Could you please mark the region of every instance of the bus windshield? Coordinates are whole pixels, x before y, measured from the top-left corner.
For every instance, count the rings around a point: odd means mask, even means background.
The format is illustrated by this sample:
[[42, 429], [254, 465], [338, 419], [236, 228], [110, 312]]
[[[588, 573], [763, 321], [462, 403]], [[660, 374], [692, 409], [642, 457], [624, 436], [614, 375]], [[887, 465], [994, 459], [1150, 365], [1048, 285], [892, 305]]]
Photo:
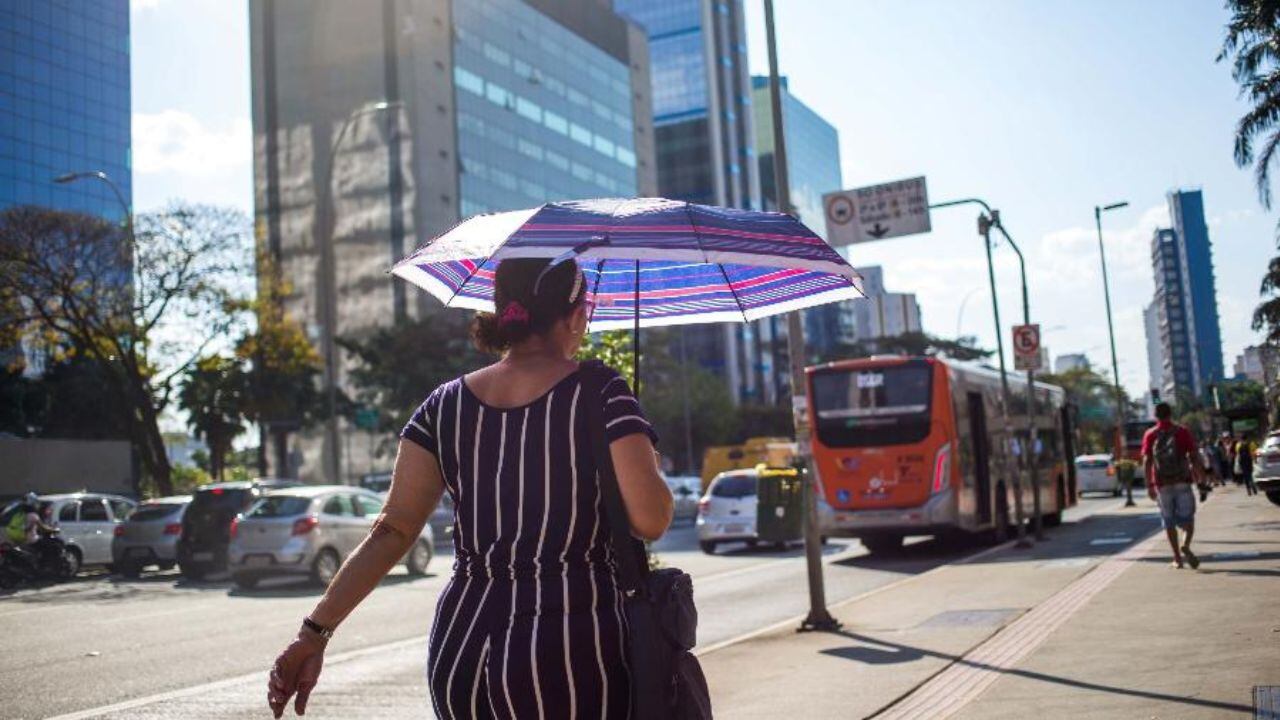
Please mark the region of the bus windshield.
[[817, 435], [820, 442], [829, 447], [858, 447], [893, 445], [919, 442], [929, 435], [932, 368], [927, 362], [919, 361], [865, 370], [832, 370], [815, 373], [812, 380]]

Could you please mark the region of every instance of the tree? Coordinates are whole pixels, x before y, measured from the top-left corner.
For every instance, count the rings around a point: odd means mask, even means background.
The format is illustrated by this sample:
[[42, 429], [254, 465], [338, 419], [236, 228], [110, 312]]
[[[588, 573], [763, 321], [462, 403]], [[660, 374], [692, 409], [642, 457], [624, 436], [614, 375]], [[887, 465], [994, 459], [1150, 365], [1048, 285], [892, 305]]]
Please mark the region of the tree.
[[26, 206], [0, 211], [0, 344], [23, 342], [86, 359], [100, 371], [103, 390], [122, 414], [146, 476], [162, 494], [172, 494], [171, 469], [158, 423], [185, 372], [239, 321], [234, 308], [239, 283], [245, 275], [250, 223], [240, 211], [197, 205], [174, 204], [163, 211], [136, 216], [132, 238], [99, 217]]
[[288, 464], [287, 450], [289, 434], [312, 425], [328, 416], [324, 395], [320, 390], [321, 361], [318, 352], [308, 339], [301, 325], [284, 312], [284, 300], [292, 290], [283, 278], [276, 263], [262, 253], [258, 259], [258, 290], [256, 298], [246, 305], [254, 318], [254, 327], [241, 337], [235, 347], [235, 355], [244, 365], [242, 378], [244, 398], [243, 407], [244, 416], [259, 427], [259, 473], [266, 473], [266, 456], [269, 439], [275, 453], [275, 465], [282, 474], [287, 474]]
[[[1115, 388], [1112, 382], [1089, 365], [1058, 373], [1047, 373], [1036, 376], [1038, 381], [1062, 387], [1066, 392], [1068, 401], [1076, 407], [1082, 453], [1097, 453], [1112, 452], [1116, 430], [1115, 411]], [[1127, 394], [1124, 398], [1126, 410], [1129, 406]]]
[[236, 359], [215, 355], [202, 358], [189, 370], [182, 383], [178, 397], [179, 407], [187, 413], [189, 426], [197, 437], [204, 440], [209, 449], [209, 473], [216, 480], [222, 481], [225, 460], [235, 438], [243, 432], [246, 400], [243, 367]]
[[[1253, 166], [1260, 203], [1269, 211], [1271, 204], [1270, 171], [1280, 145], [1280, 3], [1275, 0], [1228, 0], [1226, 4], [1232, 14], [1217, 61], [1231, 60], [1233, 78], [1251, 107], [1237, 123], [1233, 158], [1239, 167]], [[1260, 294], [1265, 300], [1255, 309], [1252, 325], [1254, 330], [1265, 330], [1267, 344], [1280, 343], [1280, 256], [1271, 260], [1260, 286]], [[1261, 152], [1255, 151], [1255, 142], [1261, 140]]]
[[918, 356], [940, 356], [959, 361], [981, 361], [993, 356], [993, 351], [978, 347], [973, 336], [964, 336], [950, 340], [920, 332], [911, 332], [895, 336], [868, 339], [855, 342], [837, 344], [829, 352], [817, 354], [809, 359], [813, 363], [883, 354]]

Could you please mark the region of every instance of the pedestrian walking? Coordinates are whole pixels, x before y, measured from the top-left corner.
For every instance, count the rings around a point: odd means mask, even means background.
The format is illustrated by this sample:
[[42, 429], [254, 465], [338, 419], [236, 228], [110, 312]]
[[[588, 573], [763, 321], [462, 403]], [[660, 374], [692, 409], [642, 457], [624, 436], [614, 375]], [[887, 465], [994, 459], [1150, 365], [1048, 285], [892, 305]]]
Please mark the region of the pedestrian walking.
[[478, 314], [472, 337], [479, 348], [502, 354], [498, 362], [437, 387], [413, 415], [403, 429], [389, 497], [369, 536], [344, 565], [271, 672], [267, 700], [278, 719], [296, 692], [295, 711], [301, 714], [318, 679], [326, 642], [337, 627], [408, 549], [443, 493], [451, 495], [455, 515], [453, 576], [438, 600], [429, 640], [427, 675], [431, 704], [439, 718], [627, 717], [630, 695], [622, 596], [593, 454], [589, 403], [598, 404], [627, 517], [636, 538], [657, 539], [671, 522], [672, 499], [658, 469], [654, 433], [626, 380], [615, 372], [594, 398], [584, 391], [584, 368], [574, 360], [590, 318], [584, 278], [576, 263], [524, 258], [502, 260], [494, 275], [494, 314]]
[[[1199, 559], [1191, 549], [1197, 500], [1190, 484], [1198, 479], [1200, 469], [1195, 440], [1187, 428], [1172, 422], [1172, 409], [1169, 404], [1161, 402], [1155, 408], [1156, 424], [1143, 435], [1142, 450], [1148, 494], [1159, 506], [1162, 522], [1173, 553], [1173, 567], [1182, 568], [1185, 560], [1193, 569], [1198, 567]], [[1184, 534], [1179, 542], [1179, 528]]]
[[1258, 491], [1254, 482], [1254, 455], [1256, 448], [1246, 434], [1241, 434], [1235, 448], [1235, 471], [1249, 496], [1256, 495]]
[[1199, 447], [1197, 454], [1197, 461], [1200, 463], [1201, 471], [1199, 479], [1196, 484], [1199, 492], [1200, 503], [1203, 503], [1207, 501], [1208, 496], [1212, 490], [1211, 480], [1215, 474], [1213, 460], [1208, 448], [1213, 444], [1209, 443], [1208, 445]]
[[1209, 442], [1209, 448], [1213, 462], [1213, 477], [1215, 485], [1220, 486], [1225, 486], [1228, 474], [1226, 464], [1227, 464], [1226, 455], [1221, 439]]

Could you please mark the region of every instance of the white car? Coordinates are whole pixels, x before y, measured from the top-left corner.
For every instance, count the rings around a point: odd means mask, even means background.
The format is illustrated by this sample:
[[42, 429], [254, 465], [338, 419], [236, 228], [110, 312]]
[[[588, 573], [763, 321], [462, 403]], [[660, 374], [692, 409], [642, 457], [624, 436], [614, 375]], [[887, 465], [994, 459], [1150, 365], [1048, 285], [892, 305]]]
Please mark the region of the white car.
[[1259, 491], [1264, 492], [1270, 501], [1280, 506], [1280, 433], [1273, 432], [1269, 434], [1255, 455], [1254, 474], [1255, 484]]
[[694, 521], [697, 516], [701, 490], [701, 478], [697, 476], [665, 476], [665, 480], [673, 498], [673, 522]]
[[700, 547], [704, 553], [713, 554], [720, 543], [742, 541], [754, 546], [758, 541], [757, 529], [758, 475], [754, 469], [726, 471], [715, 477], [699, 503], [696, 524]]
[[1103, 492], [1118, 497], [1122, 492], [1122, 487], [1110, 454], [1079, 455], [1075, 460], [1078, 493], [1082, 495], [1088, 492]]

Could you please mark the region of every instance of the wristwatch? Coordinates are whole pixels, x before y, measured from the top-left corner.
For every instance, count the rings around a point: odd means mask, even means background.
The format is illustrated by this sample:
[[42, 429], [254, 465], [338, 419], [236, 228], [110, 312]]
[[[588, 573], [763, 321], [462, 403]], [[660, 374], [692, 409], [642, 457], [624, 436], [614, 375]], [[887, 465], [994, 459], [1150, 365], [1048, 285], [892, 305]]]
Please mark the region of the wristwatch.
[[328, 640], [333, 637], [334, 629], [323, 626], [313, 620], [309, 617], [304, 617], [302, 622], [303, 626], [315, 633], [325, 640]]

